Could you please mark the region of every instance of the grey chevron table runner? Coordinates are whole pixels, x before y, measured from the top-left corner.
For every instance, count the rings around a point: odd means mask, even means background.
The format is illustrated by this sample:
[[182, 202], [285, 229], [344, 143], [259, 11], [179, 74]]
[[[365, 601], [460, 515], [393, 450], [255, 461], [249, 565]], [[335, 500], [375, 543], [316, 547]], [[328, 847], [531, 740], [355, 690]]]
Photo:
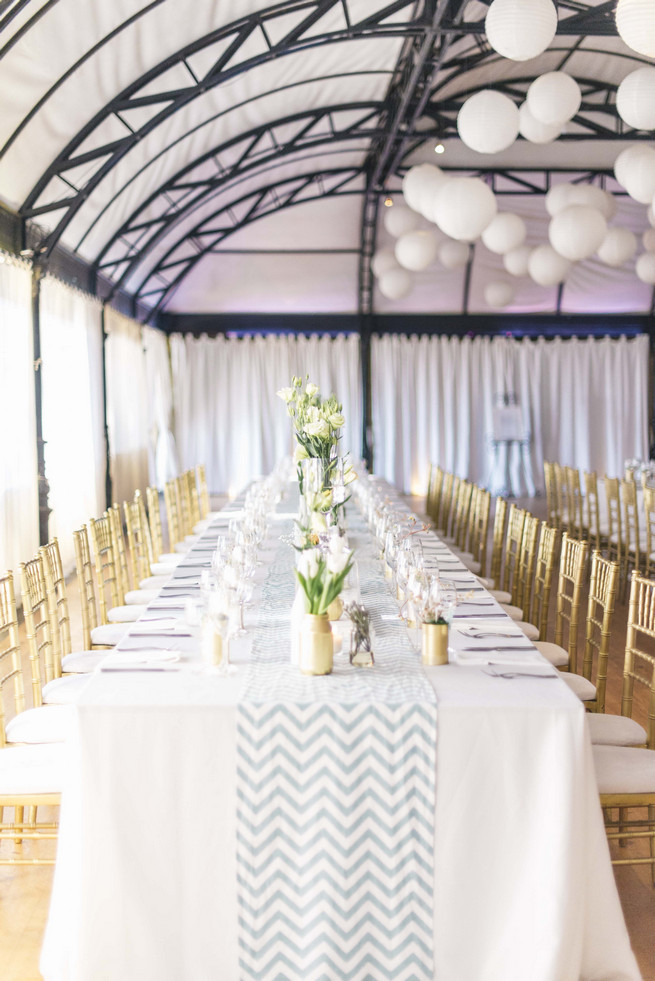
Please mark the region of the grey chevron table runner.
[[357, 552], [362, 598], [371, 612], [376, 633], [374, 670], [353, 669], [346, 658], [335, 658], [335, 672], [326, 678], [305, 678], [290, 663], [290, 612], [294, 596], [293, 549], [281, 543], [263, 586], [259, 619], [238, 713], [237, 748], [238, 825], [237, 844], [241, 976], [245, 979], [299, 981], [314, 979], [431, 979], [433, 975], [433, 874], [436, 730], [436, 698], [401, 625], [380, 619], [397, 610], [359, 515], [349, 514], [349, 537]]

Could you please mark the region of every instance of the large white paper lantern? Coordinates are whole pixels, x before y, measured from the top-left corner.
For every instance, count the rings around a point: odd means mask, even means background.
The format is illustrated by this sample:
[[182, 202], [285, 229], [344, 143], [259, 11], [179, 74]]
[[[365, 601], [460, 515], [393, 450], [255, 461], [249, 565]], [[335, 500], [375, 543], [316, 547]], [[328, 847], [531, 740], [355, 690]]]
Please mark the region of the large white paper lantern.
[[523, 219], [518, 215], [507, 212], [499, 212], [482, 233], [482, 242], [491, 252], [502, 255], [522, 245], [526, 238], [527, 230]]
[[647, 210], [647, 219], [649, 223], [652, 227], [655, 227], [655, 211], [652, 203]]
[[528, 272], [530, 276], [539, 286], [552, 286], [563, 282], [568, 274], [572, 264], [547, 244], [543, 244], [533, 249], [528, 261]]
[[569, 204], [569, 200], [573, 187], [572, 183], [566, 182], [553, 185], [545, 195], [545, 204], [546, 210], [551, 217], [553, 217], [566, 208]]
[[507, 253], [503, 257], [503, 264], [506, 271], [516, 277], [522, 277], [528, 275], [529, 269], [529, 260], [533, 249], [529, 246], [523, 245]]
[[401, 205], [394, 205], [393, 207], [384, 209], [383, 223], [387, 232], [395, 238], [417, 229], [420, 223], [420, 219], [416, 212], [408, 208]]
[[478, 238], [494, 217], [497, 211], [497, 204], [493, 191], [479, 178], [457, 177], [449, 180], [437, 193], [434, 208], [434, 219], [441, 230], [450, 237], [460, 241], [471, 242]]
[[423, 271], [436, 258], [438, 245], [435, 234], [428, 230], [416, 230], [404, 234], [396, 241], [395, 250], [395, 257], [400, 266], [411, 271]]
[[639, 256], [636, 263], [636, 272], [638, 277], [641, 281], [650, 285], [655, 285], [655, 253], [651, 252], [646, 252]]
[[625, 123], [637, 130], [650, 130], [655, 129], [655, 66], [643, 66], [629, 74], [618, 86], [616, 97], [616, 105], [618, 113]]
[[413, 282], [411, 275], [404, 269], [400, 268], [396, 268], [388, 271], [381, 275], [378, 281], [378, 286], [381, 293], [387, 298], [393, 300], [401, 299], [408, 295], [412, 288]]
[[421, 164], [411, 167], [403, 179], [402, 188], [404, 197], [407, 204], [412, 210], [432, 220], [430, 212], [436, 190], [448, 179], [446, 174], [433, 164]]
[[459, 135], [465, 145], [480, 153], [493, 154], [506, 149], [514, 143], [519, 131], [519, 112], [513, 100], [498, 91], [487, 89], [473, 95], [464, 102], [457, 116], [457, 127]]
[[487, 305], [494, 308], [503, 308], [512, 303], [515, 295], [515, 290], [512, 284], [505, 281], [494, 281], [485, 285], [484, 292], [484, 298]]
[[655, 58], [655, 4], [650, 0], [618, 0], [616, 11], [616, 25], [618, 33], [625, 43], [633, 50], [648, 57]]
[[651, 204], [655, 191], [655, 150], [645, 145], [636, 145], [628, 148], [620, 153], [616, 160], [614, 170], [617, 181], [622, 185], [633, 199], [645, 204]]
[[602, 214], [594, 208], [582, 205], [570, 205], [551, 219], [549, 226], [549, 239], [552, 246], [561, 256], [572, 261], [582, 260], [590, 256], [599, 249], [607, 233], [607, 223]]
[[393, 248], [385, 248], [377, 251], [373, 256], [371, 262], [371, 268], [374, 275], [377, 279], [389, 271], [400, 267], [395, 257]]
[[600, 260], [605, 264], [612, 267], [617, 267], [622, 265], [634, 256], [637, 249], [637, 240], [635, 235], [628, 229], [620, 227], [614, 227], [609, 229], [597, 253]]
[[545, 73], [534, 80], [527, 89], [526, 100], [530, 111], [534, 118], [547, 125], [558, 125], [562, 126], [576, 114], [581, 104], [581, 93], [578, 82], [565, 72], [557, 71]]
[[616, 214], [616, 202], [612, 194], [595, 185], [589, 184], [571, 184], [567, 199], [567, 206], [576, 205], [584, 205], [595, 209], [601, 213], [608, 221]]
[[642, 243], [645, 250], [649, 252], [655, 252], [655, 228], [649, 228], [643, 233], [642, 238]]
[[485, 17], [485, 28], [489, 44], [499, 54], [514, 61], [525, 61], [537, 56], [546, 50], [555, 36], [557, 25], [557, 12], [551, 0], [493, 0]]
[[537, 144], [546, 144], [551, 143], [558, 138], [561, 133], [561, 124], [553, 124], [547, 125], [537, 120], [531, 113], [526, 101], [520, 106], [519, 113], [519, 131], [523, 138], [530, 142]]
[[463, 242], [448, 240], [439, 247], [438, 254], [439, 261], [443, 267], [449, 270], [453, 270], [465, 266], [468, 261], [470, 250], [469, 245]]
[[402, 190], [405, 201], [409, 208], [416, 212], [420, 213], [419, 202], [422, 179], [423, 173], [429, 170], [431, 165], [427, 164], [419, 164], [410, 168], [405, 175], [402, 181]]

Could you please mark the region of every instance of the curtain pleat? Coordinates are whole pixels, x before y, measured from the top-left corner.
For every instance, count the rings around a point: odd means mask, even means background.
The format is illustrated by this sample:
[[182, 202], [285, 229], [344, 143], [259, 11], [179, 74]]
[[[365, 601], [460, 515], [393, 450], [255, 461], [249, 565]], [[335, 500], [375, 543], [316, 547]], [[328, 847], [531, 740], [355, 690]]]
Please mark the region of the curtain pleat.
[[150, 407], [153, 395], [148, 386], [148, 375], [141, 325], [106, 306], [105, 315], [105, 329], [107, 337], [105, 351], [107, 406], [107, 424], [109, 439], [113, 500], [119, 504], [132, 498], [136, 489], [142, 489], [147, 485], [149, 476], [149, 459], [154, 455], [153, 428]]

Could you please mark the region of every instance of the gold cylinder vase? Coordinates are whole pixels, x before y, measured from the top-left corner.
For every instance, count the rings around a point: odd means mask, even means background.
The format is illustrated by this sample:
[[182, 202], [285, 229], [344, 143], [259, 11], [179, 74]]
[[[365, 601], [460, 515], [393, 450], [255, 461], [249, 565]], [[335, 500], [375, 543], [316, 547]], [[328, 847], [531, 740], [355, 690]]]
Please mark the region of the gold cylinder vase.
[[443, 665], [448, 663], [448, 651], [449, 627], [447, 623], [422, 623], [422, 663], [427, 666]]
[[308, 675], [325, 675], [331, 673], [333, 665], [333, 641], [331, 628], [327, 613], [318, 615], [305, 614], [300, 633], [300, 648], [299, 665], [301, 673]]

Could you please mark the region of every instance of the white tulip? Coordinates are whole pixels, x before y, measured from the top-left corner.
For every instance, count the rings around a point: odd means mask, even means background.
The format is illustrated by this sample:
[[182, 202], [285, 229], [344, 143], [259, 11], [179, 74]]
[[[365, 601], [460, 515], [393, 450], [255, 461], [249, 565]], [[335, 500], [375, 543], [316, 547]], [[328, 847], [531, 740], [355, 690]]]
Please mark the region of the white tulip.
[[300, 553], [298, 561], [298, 570], [305, 579], [312, 579], [318, 574], [319, 560], [319, 554], [317, 550], [313, 548], [307, 549]]

